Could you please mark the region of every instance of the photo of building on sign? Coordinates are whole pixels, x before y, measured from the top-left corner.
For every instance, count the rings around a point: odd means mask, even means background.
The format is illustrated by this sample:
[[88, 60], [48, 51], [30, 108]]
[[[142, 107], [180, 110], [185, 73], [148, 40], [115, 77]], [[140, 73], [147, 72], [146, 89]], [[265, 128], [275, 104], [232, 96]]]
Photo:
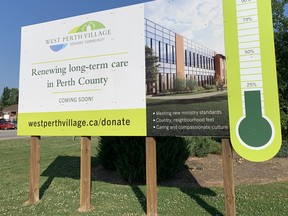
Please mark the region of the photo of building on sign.
[[173, 90], [177, 87], [177, 80], [183, 79], [187, 82], [194, 81], [194, 87], [200, 86], [204, 87], [208, 85], [215, 85], [218, 89], [226, 87], [227, 81], [225, 63], [225, 56], [210, 49], [194, 42], [185, 37], [150, 20], [145, 19], [145, 34], [146, 46], [153, 50], [154, 54], [158, 58], [159, 72], [157, 75], [157, 79], [149, 89], [147, 89], [147, 93], [153, 94], [157, 94]]
[[[198, 1], [192, 3], [186, 0], [182, 0], [177, 3], [173, 1], [162, 1], [150, 2], [145, 4], [145, 20], [146, 74], [147, 128], [148, 135], [159, 136], [188, 135], [195, 136], [229, 136], [228, 125], [227, 86], [227, 76], [225, 64], [226, 61], [223, 42], [224, 40], [223, 32], [222, 1], [206, 1], [202, 2]], [[158, 11], [154, 8], [161, 8]], [[150, 60], [154, 58], [154, 62]]]

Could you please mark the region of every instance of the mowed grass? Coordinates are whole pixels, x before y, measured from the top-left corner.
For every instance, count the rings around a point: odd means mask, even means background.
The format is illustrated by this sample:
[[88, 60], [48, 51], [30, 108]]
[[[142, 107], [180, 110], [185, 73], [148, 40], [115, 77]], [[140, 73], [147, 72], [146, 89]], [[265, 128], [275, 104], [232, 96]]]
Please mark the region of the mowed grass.
[[[87, 213], [82, 213], [78, 212], [80, 195], [80, 182], [79, 178], [80, 164], [80, 140], [78, 137], [75, 141], [70, 137], [43, 137], [41, 141], [41, 167], [40, 190], [41, 200], [37, 205], [27, 206], [24, 203], [28, 200], [29, 184], [29, 169], [30, 139], [28, 138], [13, 140], [0, 140], [0, 215], [30, 215], [99, 215], [103, 216], [107, 215], [111, 216], [124, 215], [145, 215], [146, 207], [146, 186], [140, 185], [128, 186], [130, 185], [119, 185], [93, 180], [91, 187], [91, 204], [96, 208], [92, 211]], [[224, 195], [223, 188], [182, 188], [158, 186], [158, 215], [169, 216], [179, 215], [183, 216], [196, 215], [224, 215]], [[274, 184], [242, 186], [236, 187], [236, 205], [237, 215], [264, 215], [287, 215], [288, 209], [288, 182]], [[95, 157], [98, 138], [92, 137], [93, 164], [98, 164]]]

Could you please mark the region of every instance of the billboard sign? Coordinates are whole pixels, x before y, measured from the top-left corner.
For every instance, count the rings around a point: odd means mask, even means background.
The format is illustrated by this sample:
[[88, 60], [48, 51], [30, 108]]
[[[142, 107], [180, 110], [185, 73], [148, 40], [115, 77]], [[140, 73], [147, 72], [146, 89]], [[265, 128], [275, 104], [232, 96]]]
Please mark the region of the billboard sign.
[[225, 63], [224, 39], [222, 5], [222, 0], [191, 1], [187, 0], [173, 1], [160, 0], [145, 3], [145, 45], [153, 50], [153, 55], [157, 57], [158, 73], [152, 84], [147, 83], [147, 131], [149, 136], [208, 136], [229, 137], [229, 132], [227, 86], [228, 87]]
[[128, 135], [146, 135], [146, 111], [145, 88], [145, 77], [144, 42], [143, 38], [144, 32], [143, 22], [144, 16], [144, 9], [142, 4], [94, 13], [23, 27], [21, 41], [20, 86], [20, 96], [18, 122], [18, 135]]
[[[280, 127], [272, 27], [270, 1], [261, 4], [255, 0], [241, 0], [229, 1], [225, 0], [189, 1], [171, 1], [159, 0], [137, 5], [120, 8], [23, 27], [22, 32], [20, 75], [19, 135], [49, 135], [154, 136], [210, 136], [227, 137], [231, 135], [232, 143], [237, 152], [255, 161], [273, 156], [280, 146]], [[224, 50], [224, 41], [223, 22], [227, 31], [225, 35], [226, 52]], [[228, 116], [228, 99], [229, 97], [230, 128]], [[223, 21], [222, 2], [224, 11], [225, 23]], [[258, 156], [253, 156], [256, 151]]]
[[[20, 82], [19, 127], [18, 135], [65, 135], [156, 136], [214, 136], [225, 137], [229, 136], [227, 95], [227, 84], [224, 49], [223, 20], [221, 0], [214, 1], [208, 0], [206, 4], [184, 0], [180, 2], [159, 0], [137, 5], [100, 12], [24, 27], [22, 31]], [[148, 58], [152, 58], [152, 66], [157, 70], [151, 72]], [[182, 11], [186, 13], [185, 18], [181, 15]], [[145, 68], [146, 70], [146, 86], [145, 83]]]
[[242, 157], [252, 161], [262, 161], [270, 159], [279, 151], [281, 144], [281, 132], [279, 108], [276, 66], [274, 46], [271, 3], [271, 0], [223, 0], [225, 23], [225, 46], [226, 50], [229, 90], [228, 94], [229, 98], [229, 104], [230, 134], [233, 147]]

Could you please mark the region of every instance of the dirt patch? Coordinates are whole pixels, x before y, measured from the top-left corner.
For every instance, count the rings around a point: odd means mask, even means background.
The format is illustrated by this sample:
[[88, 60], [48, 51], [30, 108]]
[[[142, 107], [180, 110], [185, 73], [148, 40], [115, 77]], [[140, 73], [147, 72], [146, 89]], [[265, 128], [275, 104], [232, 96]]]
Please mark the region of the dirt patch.
[[[178, 173], [176, 178], [169, 180], [162, 183], [166, 185], [173, 184], [173, 186], [179, 186], [190, 187], [197, 186], [204, 187], [219, 186], [223, 186], [223, 180], [222, 157], [219, 155], [208, 155], [207, 157], [201, 158], [189, 157], [186, 163], [188, 169], [182, 171]], [[235, 154], [234, 155], [234, 181], [235, 185], [246, 184], [261, 184], [273, 182], [288, 181], [288, 158], [274, 158], [268, 161], [259, 163], [251, 162], [244, 159]]]
[[[159, 185], [175, 187], [200, 187], [223, 186], [223, 178], [222, 159], [220, 155], [209, 155], [204, 158], [189, 157], [187, 161], [186, 160], [187, 169], [181, 171], [173, 178], [159, 183]], [[234, 181], [235, 185], [244, 184], [261, 184], [275, 182], [288, 181], [288, 158], [274, 158], [268, 161], [259, 163], [251, 162], [239, 157], [237, 154], [234, 154]], [[115, 171], [110, 171], [105, 169], [101, 166], [92, 168], [92, 173], [93, 179], [116, 184], [126, 184], [128, 183], [121, 179]]]

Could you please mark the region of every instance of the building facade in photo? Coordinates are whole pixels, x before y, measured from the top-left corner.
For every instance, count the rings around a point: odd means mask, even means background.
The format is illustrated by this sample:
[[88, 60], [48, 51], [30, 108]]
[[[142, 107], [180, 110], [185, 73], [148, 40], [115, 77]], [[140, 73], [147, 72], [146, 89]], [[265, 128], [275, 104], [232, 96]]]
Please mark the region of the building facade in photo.
[[226, 84], [226, 79], [225, 56], [218, 54], [214, 51], [206, 47], [200, 45], [162, 26], [147, 19], [145, 19], [145, 45], [153, 49], [154, 55], [158, 57], [159, 71], [157, 82], [153, 85], [153, 93], [155, 94], [175, 89], [175, 80], [178, 79], [194, 80], [198, 86], [215, 85], [219, 83]]

